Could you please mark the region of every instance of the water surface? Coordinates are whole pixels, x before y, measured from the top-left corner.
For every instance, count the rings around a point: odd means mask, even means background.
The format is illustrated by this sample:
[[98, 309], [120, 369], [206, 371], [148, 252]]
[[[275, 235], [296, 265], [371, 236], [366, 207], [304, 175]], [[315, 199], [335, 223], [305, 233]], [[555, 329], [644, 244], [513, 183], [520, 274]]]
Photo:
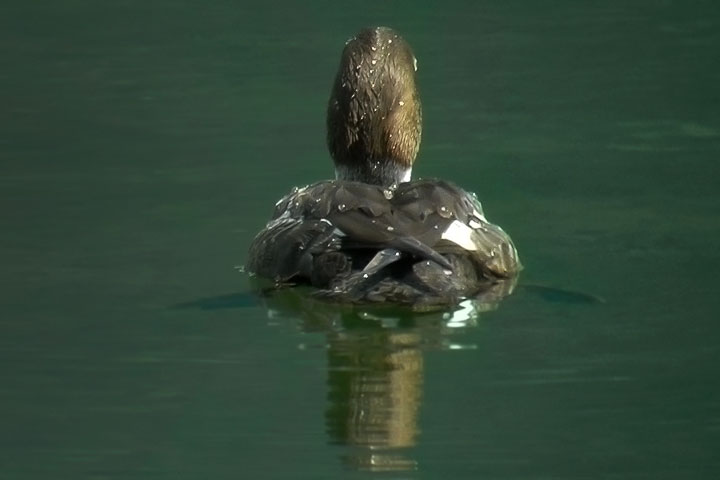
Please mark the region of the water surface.
[[[0, 165], [0, 370], [0, 478], [371, 478], [380, 470], [395, 470], [388, 478], [717, 478], [720, 473], [720, 346], [718, 281], [720, 105], [720, 9], [712, 2], [535, 2], [452, 2], [431, 8], [404, 1], [345, 7], [326, 2], [240, 5], [235, 2], [6, 2], [0, 10]], [[478, 314], [442, 312], [421, 317], [395, 312], [347, 312], [295, 298], [258, 299], [238, 270], [253, 234], [264, 224], [276, 200], [292, 187], [330, 176], [331, 168], [324, 144], [324, 108], [343, 41], [363, 25], [391, 25], [403, 33], [417, 53], [426, 124], [416, 174], [449, 178], [478, 193], [489, 217], [512, 234], [527, 268], [512, 296]]]

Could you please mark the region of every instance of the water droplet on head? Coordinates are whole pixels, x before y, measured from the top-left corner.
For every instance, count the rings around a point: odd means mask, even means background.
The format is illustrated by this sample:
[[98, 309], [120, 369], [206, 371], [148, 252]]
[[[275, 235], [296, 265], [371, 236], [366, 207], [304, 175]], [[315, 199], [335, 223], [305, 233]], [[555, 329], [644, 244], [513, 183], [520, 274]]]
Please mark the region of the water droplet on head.
[[390, 231], [394, 231], [394, 227], [391, 226], [387, 226], [387, 230]]
[[404, 106], [405, 102], [404, 101], [400, 101], [398, 102], [400, 106]]
[[366, 279], [370, 276], [366, 273], [361, 276]]
[[378, 60], [373, 59], [371, 62], [372, 65], [376, 65], [377, 61]]
[[388, 39], [388, 44], [390, 44], [394, 41], [392, 39]]

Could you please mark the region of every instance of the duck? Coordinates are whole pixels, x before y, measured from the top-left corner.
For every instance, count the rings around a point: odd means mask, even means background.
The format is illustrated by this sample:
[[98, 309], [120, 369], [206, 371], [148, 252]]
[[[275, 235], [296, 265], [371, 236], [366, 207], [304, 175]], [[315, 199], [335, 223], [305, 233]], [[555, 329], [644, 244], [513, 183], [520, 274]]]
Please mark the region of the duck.
[[252, 276], [268, 280], [278, 289], [305, 285], [311, 287], [315, 295], [326, 300], [347, 304], [406, 305], [420, 310], [451, 305], [516, 279], [522, 267], [515, 244], [502, 228], [488, 221], [476, 195], [445, 179], [412, 179], [412, 170], [419, 150], [422, 133], [422, 109], [416, 81], [417, 60], [408, 42], [391, 27], [373, 27], [363, 29], [345, 43], [327, 107], [327, 145], [334, 164], [335, 177], [292, 190], [277, 202], [269, 222], [252, 240], [245, 269]]

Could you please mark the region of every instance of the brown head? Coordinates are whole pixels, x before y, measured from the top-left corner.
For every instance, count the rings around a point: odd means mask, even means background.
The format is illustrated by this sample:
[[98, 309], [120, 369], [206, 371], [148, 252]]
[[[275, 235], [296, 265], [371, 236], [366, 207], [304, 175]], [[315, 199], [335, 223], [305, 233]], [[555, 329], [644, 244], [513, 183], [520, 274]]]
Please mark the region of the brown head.
[[411, 169], [417, 154], [421, 138], [421, 105], [415, 82], [416, 60], [408, 43], [393, 30], [385, 27], [365, 28], [346, 43], [332, 90], [328, 107], [327, 122], [327, 138], [329, 150], [334, 161], [337, 178], [387, 186], [410, 180]]

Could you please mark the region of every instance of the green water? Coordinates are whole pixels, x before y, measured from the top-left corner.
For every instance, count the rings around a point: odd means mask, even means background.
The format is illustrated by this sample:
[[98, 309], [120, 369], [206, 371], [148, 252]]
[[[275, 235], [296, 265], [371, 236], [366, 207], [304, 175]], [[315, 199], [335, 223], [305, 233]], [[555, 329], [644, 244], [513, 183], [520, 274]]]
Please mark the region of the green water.
[[[22, 2], [10, 0], [0, 10], [0, 479], [346, 478], [711, 479], [720, 477], [720, 297], [718, 290], [720, 218], [720, 8], [712, 1], [552, 2], [447, 2], [430, 7], [408, 2], [336, 3], [214, 2]], [[393, 25], [415, 46], [426, 126], [416, 174], [449, 178], [478, 193], [489, 217], [513, 235], [526, 268], [516, 292], [497, 308], [462, 324], [440, 315], [377, 320], [294, 300], [282, 305], [266, 304], [250, 294], [246, 277], [237, 271], [251, 239], [285, 191], [332, 174], [324, 143], [324, 108], [343, 41], [364, 25]]]

